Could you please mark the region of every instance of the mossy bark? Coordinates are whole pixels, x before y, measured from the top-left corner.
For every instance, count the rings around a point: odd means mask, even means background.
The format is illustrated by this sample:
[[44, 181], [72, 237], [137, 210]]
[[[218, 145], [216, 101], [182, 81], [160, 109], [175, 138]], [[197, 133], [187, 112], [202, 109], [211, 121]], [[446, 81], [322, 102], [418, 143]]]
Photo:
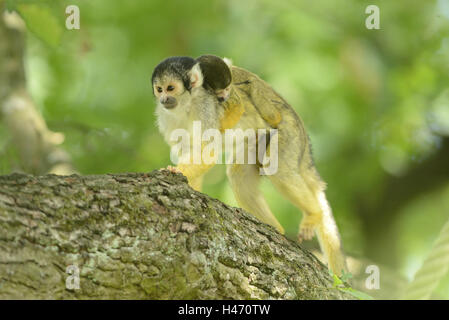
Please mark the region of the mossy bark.
[[[235, 299], [340, 299], [349, 297], [334, 288], [327, 270], [314, 256], [241, 209], [230, 207], [190, 188], [183, 176], [163, 170], [148, 174], [140, 173], [88, 176], [59, 176], [53, 175], [37, 176], [14, 174], [0, 177], [0, 299]], [[68, 265], [79, 269], [80, 289], [67, 289], [66, 282], [71, 275], [66, 272]]]

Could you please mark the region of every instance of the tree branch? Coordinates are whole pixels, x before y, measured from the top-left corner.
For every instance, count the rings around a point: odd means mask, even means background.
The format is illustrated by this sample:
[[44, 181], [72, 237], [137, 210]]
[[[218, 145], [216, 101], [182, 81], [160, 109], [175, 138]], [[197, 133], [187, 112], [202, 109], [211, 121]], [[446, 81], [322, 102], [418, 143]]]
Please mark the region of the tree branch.
[[[351, 297], [332, 287], [332, 280], [326, 268], [314, 256], [241, 209], [230, 207], [190, 188], [182, 175], [163, 171], [155, 171], [149, 174], [138, 173], [94, 176], [35, 176], [15, 174], [0, 177], [0, 299], [73, 299], [111, 298], [132, 299], [341, 299]], [[72, 264], [80, 270], [80, 289], [72, 290], [66, 289], [66, 268]]]

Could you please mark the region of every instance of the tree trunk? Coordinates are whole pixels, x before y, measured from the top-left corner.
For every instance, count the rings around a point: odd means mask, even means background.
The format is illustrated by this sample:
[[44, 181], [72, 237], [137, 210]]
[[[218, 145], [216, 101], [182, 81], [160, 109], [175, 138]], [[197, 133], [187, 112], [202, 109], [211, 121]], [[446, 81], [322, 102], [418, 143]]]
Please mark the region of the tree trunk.
[[[241, 209], [230, 207], [190, 188], [183, 176], [164, 170], [147, 174], [137, 173], [91, 176], [59, 176], [53, 175], [37, 176], [14, 174], [0, 177], [0, 299], [271, 299], [341, 299], [349, 297], [335, 288], [326, 268], [314, 256]], [[79, 270], [79, 289], [76, 289], [76, 270]]]

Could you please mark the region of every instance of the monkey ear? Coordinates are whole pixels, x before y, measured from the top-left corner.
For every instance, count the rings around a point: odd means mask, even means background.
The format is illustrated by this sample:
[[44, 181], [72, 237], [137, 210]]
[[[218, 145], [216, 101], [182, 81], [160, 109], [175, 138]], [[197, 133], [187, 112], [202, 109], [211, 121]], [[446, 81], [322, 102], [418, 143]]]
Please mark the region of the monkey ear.
[[200, 87], [203, 85], [204, 77], [200, 67], [200, 63], [196, 63], [192, 68], [189, 73], [190, 77], [191, 88], [195, 88]]
[[223, 60], [227, 65], [230, 69], [233, 65], [233, 64], [232, 60], [226, 57], [224, 57]]

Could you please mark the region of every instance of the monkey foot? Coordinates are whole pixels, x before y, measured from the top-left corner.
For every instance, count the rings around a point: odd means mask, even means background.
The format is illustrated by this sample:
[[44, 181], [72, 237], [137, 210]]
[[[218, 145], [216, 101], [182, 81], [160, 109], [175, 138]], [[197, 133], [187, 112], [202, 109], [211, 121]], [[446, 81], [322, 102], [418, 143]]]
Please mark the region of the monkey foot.
[[173, 173], [181, 173], [181, 171], [175, 167], [168, 165], [170, 166], [167, 166], [166, 168], [162, 168], [158, 170], [161, 171], [167, 170]]
[[305, 226], [301, 225], [300, 228], [298, 236], [298, 240], [300, 244], [303, 240], [310, 240], [313, 238], [314, 234], [314, 227], [312, 226]]

